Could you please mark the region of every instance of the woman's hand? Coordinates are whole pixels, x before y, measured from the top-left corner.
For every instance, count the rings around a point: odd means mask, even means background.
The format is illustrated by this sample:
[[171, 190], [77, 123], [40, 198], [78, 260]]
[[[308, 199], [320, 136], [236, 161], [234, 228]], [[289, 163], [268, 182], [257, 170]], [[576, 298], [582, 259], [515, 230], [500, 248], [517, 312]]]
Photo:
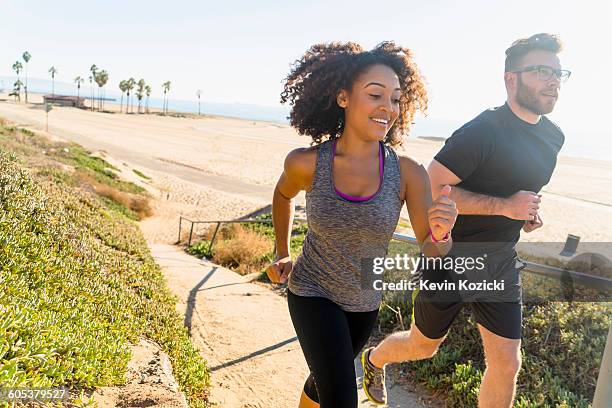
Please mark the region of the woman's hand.
[[433, 239], [437, 241], [443, 240], [447, 233], [450, 233], [455, 223], [458, 213], [456, 205], [454, 201], [450, 199], [451, 185], [445, 185], [441, 191], [440, 195], [432, 204], [432, 205], [428, 211], [428, 219]]
[[272, 283], [278, 283], [285, 284], [292, 269], [292, 261], [290, 256], [285, 256], [287, 257], [278, 258], [271, 264], [268, 267], [266, 272], [267, 272], [268, 277]]

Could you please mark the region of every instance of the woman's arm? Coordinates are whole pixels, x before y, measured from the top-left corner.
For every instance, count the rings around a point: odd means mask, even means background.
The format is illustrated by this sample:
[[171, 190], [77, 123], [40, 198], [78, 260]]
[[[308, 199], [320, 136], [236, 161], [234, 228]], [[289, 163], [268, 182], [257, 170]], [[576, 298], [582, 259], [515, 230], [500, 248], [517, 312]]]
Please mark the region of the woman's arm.
[[[424, 255], [433, 257], [446, 255], [452, 247], [452, 241], [450, 233], [457, 217], [457, 210], [455, 204], [448, 196], [449, 191], [441, 195], [433, 202], [432, 198], [429, 177], [424, 167], [408, 157], [400, 157], [400, 165], [405, 187], [405, 200], [411, 223], [416, 238]], [[442, 240], [448, 232], [449, 238], [447, 242], [441, 242], [437, 243], [432, 240], [432, 233], [436, 240]]]
[[285, 283], [292, 267], [290, 255], [290, 241], [294, 212], [294, 197], [302, 190], [308, 190], [312, 182], [316, 165], [316, 151], [307, 148], [305, 149], [296, 149], [290, 152], [285, 159], [284, 170], [277, 183], [274, 192], [272, 203], [272, 217], [275, 234], [276, 246], [276, 259], [268, 268], [267, 272], [271, 281], [275, 283]]

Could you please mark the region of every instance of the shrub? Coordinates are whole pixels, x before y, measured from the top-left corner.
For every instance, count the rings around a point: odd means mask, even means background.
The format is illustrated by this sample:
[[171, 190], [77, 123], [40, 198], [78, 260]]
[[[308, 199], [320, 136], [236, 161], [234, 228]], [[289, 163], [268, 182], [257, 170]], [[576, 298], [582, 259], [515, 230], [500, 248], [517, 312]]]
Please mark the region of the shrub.
[[215, 262], [232, 269], [242, 274], [247, 274], [261, 271], [269, 261], [269, 256], [273, 245], [270, 239], [263, 236], [238, 224], [232, 224], [226, 231], [224, 237], [214, 244], [213, 259]]

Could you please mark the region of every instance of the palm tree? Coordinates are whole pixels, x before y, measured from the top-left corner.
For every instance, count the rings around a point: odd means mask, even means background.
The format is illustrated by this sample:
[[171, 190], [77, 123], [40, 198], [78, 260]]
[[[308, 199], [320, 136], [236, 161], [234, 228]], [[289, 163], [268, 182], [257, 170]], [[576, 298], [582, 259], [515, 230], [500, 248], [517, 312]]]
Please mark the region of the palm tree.
[[143, 78], [138, 81], [138, 89], [136, 94], [138, 99], [138, 113], [141, 113], [141, 109], [142, 99], [144, 96], [145, 88], [146, 84]]
[[152, 90], [151, 86], [150, 85], [146, 85], [145, 88], [147, 100], [146, 98], [146, 113], [149, 113], [149, 105], [150, 97]]
[[102, 107], [104, 110], [105, 104], [105, 86], [108, 82], [109, 76], [107, 71], [105, 70], [103, 70], [101, 75], [102, 89], [103, 96], [102, 103]]
[[107, 71], [103, 70], [102, 71], [96, 72], [95, 77], [94, 76], [95, 81], [99, 87], [98, 95], [99, 99], [99, 104], [98, 109], [101, 110], [103, 109], [103, 99], [100, 97], [103, 86], [104, 87], [108, 80], [108, 75]]
[[201, 115], [201, 96], [202, 92], [199, 88], [196, 92], [196, 94], [198, 98], [198, 115]]
[[[136, 83], [135, 79], [134, 78], [130, 78], [127, 82], [127, 102], [126, 113], [129, 113], [130, 102], [130, 93], [131, 91], [134, 87]], [[132, 111], [133, 113], [133, 109], [132, 107]]]
[[167, 114], [168, 108], [168, 101], [167, 94], [169, 91], [171, 86], [171, 82], [169, 81], [162, 83], [162, 86], [164, 90], [164, 108], [163, 110], [164, 114]]
[[93, 77], [91, 74], [88, 78], [90, 83], [91, 95], [91, 109], [93, 112], [94, 108], [94, 94], [93, 81]]
[[16, 72], [17, 76], [17, 81], [15, 84], [14, 91], [18, 92], [18, 98], [16, 97], [16, 101], [19, 99], [20, 102], [20, 96], [21, 86], [17, 87], [17, 82], [19, 82], [19, 84], [22, 84], [20, 80], [19, 75], [23, 68], [21, 62], [17, 61], [13, 64], [12, 69]]
[[121, 91], [121, 98], [120, 111], [122, 114], [122, 107], [124, 94], [127, 90], [127, 82], [126, 80], [122, 80], [119, 84], [119, 88]]
[[[15, 96], [15, 101], [19, 101], [20, 103], [20, 96], [21, 88], [23, 85], [23, 83], [18, 79], [14, 84], [14, 88], [12, 94], [13, 95]], [[8, 95], [11, 96], [11, 94]]]
[[22, 56], [26, 64], [25, 71], [25, 75], [26, 79], [25, 86], [24, 91], [25, 89], [25, 102], [28, 103], [28, 71], [27, 69], [29, 60], [31, 59], [31, 54], [27, 51], [25, 51]]
[[78, 76], [74, 79], [74, 81], [77, 85], [77, 102], [80, 98], [80, 92], [81, 84], [84, 83], [84, 79], [82, 77]]
[[54, 95], [54, 80], [56, 73], [57, 75], [58, 70], [53, 66], [48, 71], [52, 78], [52, 95]]
[[97, 66], [94, 64], [90, 67], [90, 71], [92, 74], [89, 78], [91, 86], [92, 98], [92, 111], [94, 110], [95, 102], [95, 90], [92, 82], [95, 81], [96, 75], [96, 74], [98, 70]]

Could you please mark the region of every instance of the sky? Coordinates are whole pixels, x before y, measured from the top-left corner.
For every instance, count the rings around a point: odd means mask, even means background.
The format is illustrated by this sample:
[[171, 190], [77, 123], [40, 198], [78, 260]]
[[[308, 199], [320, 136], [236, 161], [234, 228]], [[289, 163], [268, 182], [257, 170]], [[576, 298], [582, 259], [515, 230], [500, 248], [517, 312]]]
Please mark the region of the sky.
[[33, 55], [28, 68], [30, 77], [48, 78], [48, 70], [53, 64], [58, 70], [57, 81], [70, 82], [78, 75], [87, 77], [92, 63], [109, 72], [109, 88], [117, 90], [118, 81], [132, 77], [143, 78], [153, 86], [154, 96], [162, 96], [161, 84], [168, 80], [172, 82], [171, 98], [194, 100], [197, 88], [203, 91], [202, 100], [214, 102], [234, 102], [278, 106], [282, 83], [291, 66], [313, 43], [335, 41], [356, 41], [368, 49], [385, 40], [392, 40], [413, 50], [415, 59], [427, 81], [430, 98], [429, 117], [465, 122], [488, 107], [501, 105], [505, 99], [503, 76], [504, 51], [515, 39], [541, 32], [558, 33], [566, 48], [560, 55], [562, 66], [572, 71], [572, 77], [562, 88], [557, 107], [550, 117], [564, 128], [580, 132], [611, 133], [607, 124], [608, 100], [612, 85], [606, 76], [612, 68], [612, 7], [609, 1], [449, 1], [333, 1], [329, 0], [291, 1], [139, 1], [100, 0], [87, 2], [67, 0], [0, 0], [0, 39], [0, 75], [12, 75], [11, 66], [27, 50]]

